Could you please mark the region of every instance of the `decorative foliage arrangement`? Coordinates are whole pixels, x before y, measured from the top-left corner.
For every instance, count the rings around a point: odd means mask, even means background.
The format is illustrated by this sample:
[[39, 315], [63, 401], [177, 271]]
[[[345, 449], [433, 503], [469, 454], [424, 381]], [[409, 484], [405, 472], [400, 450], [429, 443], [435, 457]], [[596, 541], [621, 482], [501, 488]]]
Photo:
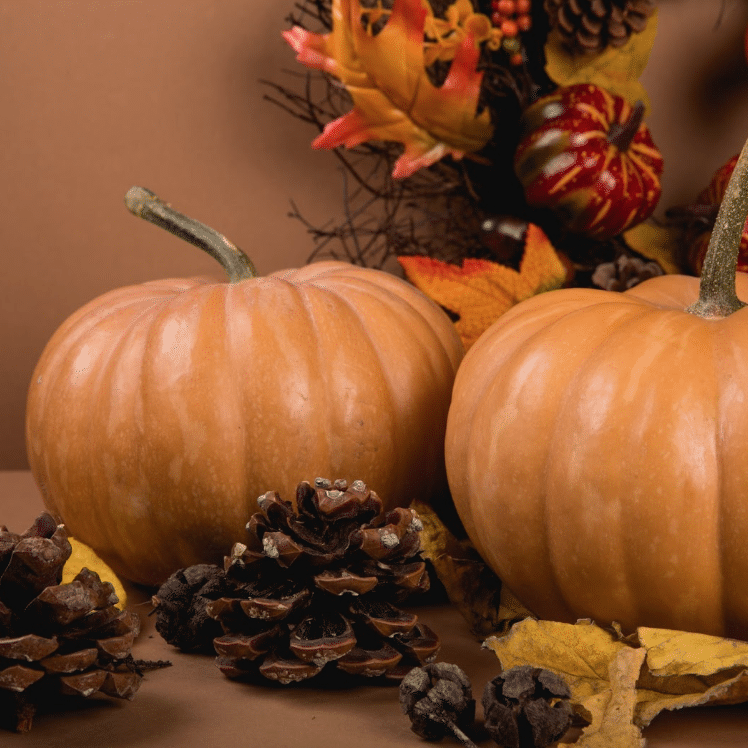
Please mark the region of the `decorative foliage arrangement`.
[[[310, 260], [326, 255], [380, 268], [397, 259], [407, 279], [437, 300], [456, 320], [466, 347], [508, 307], [531, 294], [565, 286], [598, 287], [621, 291], [654, 274], [698, 271], [699, 249], [715, 218], [710, 210], [675, 209], [666, 226], [646, 222], [660, 198], [660, 180], [665, 164], [645, 125], [650, 103], [640, 80], [656, 35], [657, 14], [653, 0], [534, 0], [303, 0], [291, 16], [283, 36], [310, 72], [302, 93], [273, 82], [276, 102], [320, 130], [311, 146], [333, 150], [343, 167], [344, 220], [320, 227], [306, 223], [316, 245]], [[550, 250], [529, 259], [540, 234]], [[296, 206], [294, 216], [305, 220]]]
[[[501, 672], [483, 690], [484, 731], [499, 745], [514, 748], [549, 746], [577, 728], [580, 747], [642, 748], [641, 730], [663, 709], [748, 701], [748, 643], [715, 636], [639, 626], [622, 617], [604, 629], [588, 619], [569, 624], [539, 619], [503, 586], [485, 549], [453, 535], [418, 488], [442, 479], [444, 423], [452, 495], [460, 512], [450, 454], [464, 468], [471, 461], [453, 445], [467, 445], [480, 471], [498, 474], [459, 428], [461, 387], [475, 393], [507, 346], [481, 361], [497, 330], [545, 304], [547, 295], [511, 312], [485, 336], [484, 331], [515, 305], [544, 292], [571, 286], [623, 292], [656, 275], [704, 271], [699, 302], [687, 308], [697, 320], [740, 312], [734, 269], [748, 270], [748, 196], [735, 200], [748, 180], [748, 149], [722, 167], [692, 205], [671, 208], [665, 227], [649, 220], [660, 196], [660, 178], [666, 166], [645, 124], [650, 104], [639, 81], [657, 29], [654, 0], [301, 0], [283, 37], [311, 73], [301, 94], [273, 83], [280, 105], [320, 129], [312, 147], [332, 150], [343, 166], [345, 219], [337, 225], [309, 228], [317, 244], [311, 260], [326, 254], [347, 263], [324, 263], [263, 280], [265, 289], [324, 280], [328, 307], [338, 280], [342, 309], [358, 309], [353, 323], [342, 312], [330, 316], [329, 348], [304, 333], [296, 305], [280, 315], [277, 295], [267, 299], [267, 331], [284, 326], [287, 346], [325, 364], [311, 379], [329, 382], [334, 396], [361, 388], [365, 370], [375, 378], [364, 399], [386, 422], [367, 417], [366, 427], [385, 468], [397, 462], [416, 485], [375, 470], [388, 489], [384, 501], [362, 481], [316, 479], [298, 484], [293, 502], [269, 490], [220, 565], [203, 561], [173, 571], [178, 560], [142, 557], [142, 524], [117, 521], [116, 546], [105, 550], [117, 561], [126, 541], [138, 551], [121, 565], [133, 580], [160, 586], [152, 599], [159, 634], [182, 651], [212, 651], [219, 671], [231, 679], [267, 678], [286, 685], [322, 675], [372, 677], [399, 684], [400, 702], [416, 734], [433, 741], [450, 734], [471, 748], [476, 705], [470, 682], [458, 666], [436, 662], [440, 637], [401, 604], [430, 587], [429, 565], [478, 638], [497, 655]], [[38, 705], [53, 695], [133, 697], [149, 664], [132, 659], [140, 619], [117, 602], [125, 594], [88, 568], [66, 562], [74, 551], [63, 525], [46, 513], [22, 536], [0, 527], [0, 709], [15, 730], [28, 730]], [[298, 470], [301, 451], [333, 434], [329, 453], [348, 458], [363, 445], [351, 422], [326, 418], [295, 422], [281, 380], [262, 380], [272, 432], [292, 435], [269, 443], [264, 426], [257, 441], [272, 467], [282, 452]], [[222, 235], [176, 212], [147, 190], [133, 187], [126, 200], [131, 211], [213, 253], [227, 271], [230, 283], [208, 288], [216, 299], [233, 285], [254, 283], [252, 262]], [[35, 374], [28, 407], [30, 453], [46, 470], [59, 439], [51, 403], [64, 402], [55, 419], [65, 434], [73, 408]], [[183, 525], [194, 511], [180, 503], [200, 480], [172, 486], [177, 505], [166, 534], [190, 538], [203, 553], [207, 534], [222, 544], [217, 513], [229, 504], [211, 467], [206, 517]], [[515, 420], [518, 430], [503, 465], [511, 465], [512, 502], [529, 485], [533, 467], [528, 457], [550, 421], [548, 409]], [[153, 475], [166, 476], [186, 445], [163, 430], [163, 441], [132, 458], [132, 439], [122, 439], [123, 451], [139, 477], [148, 457]], [[387, 359], [374, 344], [380, 369], [353, 361], [350, 387], [340, 385], [349, 350], [366, 336], [389, 342], [404, 328], [414, 334]], [[672, 301], [692, 293], [696, 278], [659, 278], [627, 295], [594, 293], [638, 308], [661, 292]], [[241, 335], [236, 357], [222, 362], [231, 374], [280, 369], [269, 332], [259, 356]], [[670, 587], [680, 582], [703, 612], [706, 594], [723, 587], [707, 579], [707, 593], [689, 576], [655, 573]], [[232, 430], [203, 412], [204, 392], [188, 388], [198, 399], [184, 411], [218, 438]], [[502, 512], [496, 524], [524, 541], [550, 534], [522, 518], [517, 530]], [[153, 295], [186, 294], [194, 284], [178, 279], [176, 289], [153, 281], [141, 303], [150, 310]], [[560, 556], [581, 557], [578, 532], [571, 531], [572, 554], [560, 554], [532, 578], [559, 578]], [[436, 371], [387, 390], [380, 384], [394, 371]], [[598, 599], [587, 567], [566, 575]], [[654, 339], [690, 340], [689, 332], [659, 325]], [[470, 522], [498, 535], [500, 530], [462, 510], [461, 517], [472, 540]], [[212, 337], [203, 347], [205, 372], [217, 369]], [[577, 427], [566, 440], [576, 458], [556, 462], [580, 465]], [[395, 258], [411, 285], [380, 271]], [[693, 531], [679, 533], [695, 550], [695, 568], [705, 565]], [[745, 547], [739, 523], [728, 521], [736, 554]], [[671, 527], [681, 520], [704, 520], [674, 504]], [[252, 413], [229, 423], [259, 422], [257, 399], [249, 398]], [[99, 402], [92, 379], [84, 387], [83, 405]], [[591, 299], [592, 290], [563, 290], [557, 297]], [[81, 311], [104, 309], [120, 296], [107, 295]], [[56, 468], [67, 476], [73, 461], [66, 447]], [[145, 292], [124, 288], [120, 311]], [[87, 456], [92, 420], [78, 426]], [[247, 484], [233, 509], [243, 525]], [[453, 380], [463, 355], [458, 334], [466, 349], [480, 340]], [[721, 336], [737, 352], [742, 332]], [[99, 562], [91, 549], [78, 544], [79, 557]], [[623, 586], [614, 582], [601, 585], [611, 599]], [[724, 197], [733, 225], [716, 213]], [[450, 319], [412, 287], [418, 287], [450, 314]], [[742, 275], [737, 290], [748, 299], [748, 277]], [[241, 459], [231, 458], [226, 470], [245, 468]], [[606, 470], [611, 483], [624, 484], [618, 472]], [[589, 338], [590, 324], [568, 338]], [[91, 463], [77, 465], [90, 484]], [[687, 463], [674, 471], [678, 479], [691, 471]], [[557, 384], [562, 361], [549, 369]], [[308, 423], [323, 424], [315, 440]], [[167, 419], [151, 408], [160, 428]], [[198, 467], [212, 463], [202, 451]], [[173, 373], [174, 355], [162, 367]], [[561, 507], [567, 520], [573, 501]]]

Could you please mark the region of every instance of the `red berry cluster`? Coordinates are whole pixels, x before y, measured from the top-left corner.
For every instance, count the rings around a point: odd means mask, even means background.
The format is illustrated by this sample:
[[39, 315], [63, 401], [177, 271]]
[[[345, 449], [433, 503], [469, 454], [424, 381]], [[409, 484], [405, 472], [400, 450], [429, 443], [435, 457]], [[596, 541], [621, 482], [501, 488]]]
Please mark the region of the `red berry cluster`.
[[510, 63], [517, 65], [522, 64], [521, 44], [519, 37], [519, 33], [528, 31], [532, 27], [531, 10], [531, 0], [492, 0], [492, 9], [491, 20], [494, 26], [500, 28], [503, 36], [502, 47], [510, 56]]

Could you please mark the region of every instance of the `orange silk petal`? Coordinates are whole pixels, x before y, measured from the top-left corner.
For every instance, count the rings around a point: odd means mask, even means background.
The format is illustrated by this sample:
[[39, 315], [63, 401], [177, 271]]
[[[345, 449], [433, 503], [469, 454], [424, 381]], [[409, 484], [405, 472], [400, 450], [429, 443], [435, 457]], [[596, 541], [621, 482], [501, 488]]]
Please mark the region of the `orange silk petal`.
[[283, 37], [296, 52], [298, 60], [309, 67], [322, 70], [338, 78], [351, 95], [354, 105], [352, 111], [328, 124], [312, 144], [316, 148], [353, 147], [370, 140], [402, 142], [405, 150], [392, 171], [395, 177], [404, 177], [449, 155], [458, 159], [483, 147], [491, 137], [493, 131], [488, 111], [476, 114], [482, 74], [476, 70], [479, 49], [471, 34], [466, 34], [456, 52], [444, 84], [438, 88], [430, 82], [424, 66], [424, 29], [429, 10], [422, 0], [396, 0], [384, 28], [376, 35], [369, 33], [361, 22], [362, 14], [366, 13], [357, 0], [333, 0], [333, 30], [325, 35], [318, 35], [297, 27], [283, 33]]

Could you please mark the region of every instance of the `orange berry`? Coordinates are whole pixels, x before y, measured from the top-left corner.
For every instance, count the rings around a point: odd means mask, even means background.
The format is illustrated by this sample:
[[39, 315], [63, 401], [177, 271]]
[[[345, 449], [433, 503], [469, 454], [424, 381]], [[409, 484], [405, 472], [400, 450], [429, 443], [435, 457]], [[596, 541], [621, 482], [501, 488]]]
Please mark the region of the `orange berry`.
[[529, 14], [531, 7], [531, 0], [516, 0], [515, 4], [516, 6], [516, 10], [517, 14]]
[[499, 0], [497, 8], [499, 12], [506, 16], [511, 16], [515, 11], [515, 0]]
[[513, 37], [517, 36], [518, 32], [518, 26], [516, 22], [509, 20], [504, 20], [501, 24], [501, 30], [502, 34], [506, 37]]
[[510, 58], [510, 63], [515, 66], [519, 66], [523, 64], [523, 57], [521, 53], [514, 53]]
[[528, 15], [519, 15], [516, 21], [518, 27], [520, 31], [525, 32], [529, 30], [532, 26], [532, 18]]

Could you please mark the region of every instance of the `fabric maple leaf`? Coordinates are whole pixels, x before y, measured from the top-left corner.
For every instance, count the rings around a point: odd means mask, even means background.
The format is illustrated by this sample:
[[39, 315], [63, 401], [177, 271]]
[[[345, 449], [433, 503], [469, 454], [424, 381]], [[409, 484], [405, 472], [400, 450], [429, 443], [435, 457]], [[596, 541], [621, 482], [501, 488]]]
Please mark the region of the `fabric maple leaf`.
[[531, 223], [527, 229], [524, 252], [518, 271], [504, 265], [481, 259], [465, 259], [461, 267], [424, 256], [400, 256], [398, 260], [410, 282], [443, 307], [458, 315], [456, 326], [466, 351], [497, 318], [516, 303], [539, 293], [561, 287], [567, 278], [567, 270], [547, 237], [541, 228]]
[[448, 155], [460, 160], [465, 154], [480, 150], [489, 140], [493, 131], [488, 110], [477, 112], [482, 73], [476, 70], [479, 50], [472, 33], [466, 33], [455, 53], [445, 82], [439, 87], [432, 85], [424, 66], [424, 29], [430, 10], [425, 0], [395, 0], [388, 19], [379, 33], [373, 34], [362, 21], [368, 11], [356, 0], [332, 0], [333, 30], [322, 36], [295, 25], [282, 35], [297, 54], [297, 60], [311, 68], [322, 70], [337, 78], [351, 94], [354, 105], [351, 111], [326, 125], [321, 134], [312, 143], [312, 147], [330, 149], [342, 145], [351, 148], [369, 140], [394, 141], [404, 144], [404, 151], [394, 166], [393, 177], [406, 177]]

